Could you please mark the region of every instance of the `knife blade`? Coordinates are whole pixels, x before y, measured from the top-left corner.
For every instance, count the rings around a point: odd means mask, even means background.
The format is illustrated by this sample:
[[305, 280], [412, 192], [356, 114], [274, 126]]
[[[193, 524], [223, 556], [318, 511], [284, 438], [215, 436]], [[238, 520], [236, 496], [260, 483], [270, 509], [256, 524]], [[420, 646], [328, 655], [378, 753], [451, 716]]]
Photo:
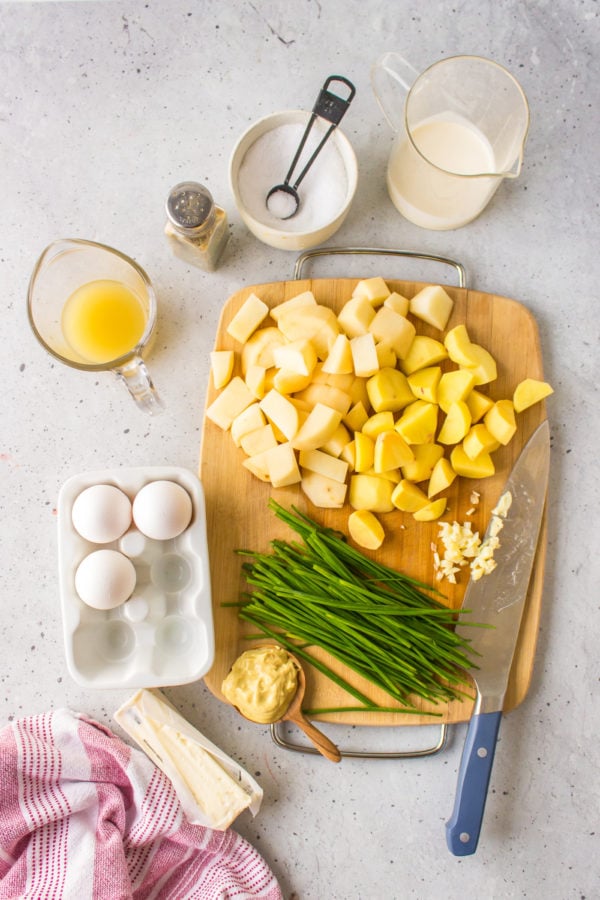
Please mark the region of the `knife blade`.
[[537, 547], [548, 483], [550, 458], [549, 426], [547, 420], [539, 426], [523, 449], [510, 474], [491, 519], [482, 543], [496, 535], [500, 541], [494, 552], [495, 569], [478, 580], [471, 579], [466, 590], [462, 608], [470, 611], [469, 620], [489, 627], [478, 628], [458, 622], [456, 632], [470, 640], [479, 668], [470, 672], [476, 686], [476, 701], [469, 724], [459, 770], [454, 810], [446, 825], [446, 839], [449, 850], [456, 856], [473, 855], [478, 844], [506, 690]]

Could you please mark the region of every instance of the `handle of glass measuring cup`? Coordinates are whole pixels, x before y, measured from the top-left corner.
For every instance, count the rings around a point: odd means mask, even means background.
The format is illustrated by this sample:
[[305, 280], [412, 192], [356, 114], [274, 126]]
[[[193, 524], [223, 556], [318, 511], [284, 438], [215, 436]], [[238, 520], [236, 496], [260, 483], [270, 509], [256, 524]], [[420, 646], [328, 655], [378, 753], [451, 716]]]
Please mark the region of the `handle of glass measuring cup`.
[[407, 60], [396, 52], [391, 51], [382, 55], [372, 67], [371, 72], [371, 85], [377, 101], [388, 123], [395, 133], [404, 129], [404, 110], [406, 97], [419, 74]]
[[136, 355], [125, 364], [114, 371], [118, 379], [125, 384], [137, 406], [143, 411], [151, 415], [160, 414], [164, 409], [164, 405], [155, 388], [147, 367], [141, 357]]

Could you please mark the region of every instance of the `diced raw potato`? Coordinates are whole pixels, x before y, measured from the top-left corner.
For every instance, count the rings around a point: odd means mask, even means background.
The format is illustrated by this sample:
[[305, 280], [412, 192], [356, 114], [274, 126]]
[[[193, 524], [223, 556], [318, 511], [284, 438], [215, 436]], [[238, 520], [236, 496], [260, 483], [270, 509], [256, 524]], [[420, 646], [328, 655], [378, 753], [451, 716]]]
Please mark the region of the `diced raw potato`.
[[344, 448], [352, 439], [350, 433], [342, 421], [328, 440], [320, 449], [335, 457], [340, 457]]
[[391, 431], [394, 427], [394, 417], [392, 411], [381, 411], [369, 417], [363, 426], [362, 431], [370, 437], [375, 439], [379, 433], [386, 431]]
[[428, 505], [413, 513], [413, 518], [417, 521], [425, 522], [426, 521], [433, 521], [439, 518], [445, 511], [447, 503], [447, 498], [439, 498], [431, 502]]
[[448, 459], [442, 456], [436, 463], [430, 475], [427, 492], [430, 499], [450, 486], [457, 476]]
[[513, 403], [515, 411], [519, 413], [545, 398], [553, 393], [553, 389], [549, 383], [530, 378], [527, 378], [518, 384], [513, 396]]
[[397, 369], [387, 367], [380, 370], [368, 379], [366, 387], [370, 403], [375, 412], [389, 411], [398, 412], [415, 400], [405, 375]]
[[385, 300], [383, 304], [386, 307], [391, 309], [404, 317], [408, 315], [410, 302], [409, 299], [401, 295], [396, 292], [392, 292]]
[[355, 474], [350, 477], [349, 496], [349, 502], [353, 509], [366, 509], [376, 513], [391, 512], [394, 508], [391, 498], [393, 489], [392, 481], [377, 475], [363, 474]]
[[397, 362], [397, 355], [393, 348], [387, 341], [383, 340], [376, 343], [376, 349], [379, 368], [389, 367], [394, 368]]
[[348, 444], [345, 445], [340, 456], [340, 458], [347, 462], [350, 470], [354, 470], [355, 466], [355, 441], [351, 440]]
[[361, 401], [357, 401], [343, 418], [343, 421], [350, 431], [361, 431], [369, 417], [364, 405]]
[[414, 454], [410, 447], [396, 430], [380, 433], [375, 440], [374, 460], [373, 465], [376, 473], [380, 474], [390, 470], [398, 469], [410, 462], [414, 459]]
[[297, 450], [310, 449], [317, 449], [326, 443], [333, 434], [341, 421], [341, 412], [321, 403], [316, 403], [293, 440], [293, 445]]
[[249, 389], [257, 400], [263, 399], [265, 392], [266, 369], [263, 366], [252, 364], [246, 371], [244, 380]]
[[280, 369], [275, 372], [273, 379], [273, 388], [283, 394], [292, 394], [301, 391], [310, 385], [312, 381], [312, 375], [303, 375], [283, 369]]
[[413, 400], [403, 411], [401, 416], [395, 424], [395, 429], [408, 444], [425, 444], [434, 440], [438, 421], [438, 405], [422, 400]]
[[235, 361], [235, 352], [231, 350], [217, 350], [210, 353], [211, 370], [214, 388], [221, 390], [229, 381], [232, 375]]
[[356, 375], [363, 378], [368, 378], [378, 371], [379, 365], [374, 337], [370, 332], [353, 338], [350, 341], [354, 370]]
[[385, 341], [390, 343], [399, 359], [405, 358], [408, 353], [416, 332], [415, 326], [406, 318], [400, 315], [384, 305], [377, 312], [369, 326], [369, 330], [377, 341]]
[[241, 377], [234, 376], [206, 410], [206, 416], [223, 430], [228, 430], [234, 420], [243, 410], [254, 402], [255, 398]]
[[275, 348], [273, 353], [275, 366], [302, 375], [311, 375], [317, 363], [317, 357], [315, 349], [311, 341], [305, 338], [301, 338], [286, 344]]
[[358, 545], [364, 548], [374, 550], [379, 548], [382, 544], [385, 538], [385, 532], [383, 526], [373, 513], [368, 510], [361, 509], [353, 511], [348, 518], [348, 530], [351, 537]]
[[399, 468], [391, 469], [386, 470], [381, 472], [377, 472], [374, 467], [366, 471], [364, 474], [376, 475], [380, 477], [384, 478], [390, 481], [395, 485], [399, 483], [402, 478], [401, 470]]
[[442, 375], [438, 385], [437, 394], [437, 401], [442, 410], [447, 413], [452, 402], [466, 400], [475, 383], [475, 376], [472, 371], [463, 368], [446, 372]]
[[348, 472], [348, 463], [342, 460], [329, 455], [328, 453], [317, 449], [313, 450], [300, 450], [298, 462], [301, 468], [318, 473], [341, 483], [345, 483]]
[[353, 297], [365, 297], [374, 306], [380, 305], [390, 295], [390, 291], [384, 279], [380, 276], [375, 276], [358, 282], [353, 291]]
[[232, 421], [231, 428], [231, 436], [234, 442], [237, 447], [241, 446], [241, 440], [246, 434], [263, 427], [266, 423], [265, 417], [256, 401], [246, 408]]
[[299, 429], [300, 425], [298, 408], [286, 397], [274, 389], [271, 389], [260, 402], [260, 408], [267, 418], [285, 437], [289, 441], [295, 436]]
[[435, 466], [443, 455], [444, 450], [438, 443], [428, 443], [424, 444], [411, 446], [414, 456], [414, 460], [406, 464], [402, 467], [402, 474], [405, 479], [418, 483], [429, 479]]
[[342, 508], [346, 500], [347, 488], [347, 484], [339, 482], [315, 472], [305, 471], [302, 474], [301, 487], [308, 498], [315, 506], [322, 508]]
[[262, 365], [266, 370], [274, 366], [274, 361], [273, 352], [276, 347], [285, 344], [285, 336], [274, 326], [269, 326], [264, 328], [257, 330], [243, 346], [241, 359], [242, 367], [242, 373], [245, 374], [248, 368], [252, 365]]
[[333, 343], [327, 357], [323, 363], [322, 370], [324, 373], [337, 374], [346, 374], [354, 372], [352, 353], [349, 340], [346, 334], [338, 334]]
[[466, 399], [467, 404], [471, 413], [472, 419], [472, 423], [477, 423], [493, 405], [494, 401], [489, 397], [481, 392], [473, 388], [470, 392]]
[[269, 423], [262, 427], [248, 433], [241, 438], [240, 445], [244, 452], [251, 457], [277, 446], [277, 442], [273, 428]]
[[270, 311], [270, 315], [276, 323], [280, 316], [285, 314], [293, 309], [297, 309], [304, 306], [316, 306], [317, 304], [314, 294], [310, 291], [305, 291], [290, 299], [274, 306]]
[[306, 388], [295, 395], [297, 399], [307, 402], [311, 407], [319, 403], [328, 406], [339, 411], [342, 415], [346, 415], [351, 405], [351, 399], [349, 394], [329, 384], [317, 383], [313, 382]]
[[323, 371], [324, 362], [317, 361], [316, 365], [311, 375], [311, 382], [322, 384], [328, 384], [331, 376], [329, 373]]
[[516, 431], [516, 424], [514, 408], [512, 401], [507, 399], [503, 399], [495, 402], [493, 406], [485, 415], [483, 421], [485, 426], [489, 432], [500, 444], [505, 445], [509, 443]]
[[363, 297], [353, 297], [345, 303], [337, 317], [338, 323], [344, 334], [350, 339], [367, 333], [370, 325], [375, 316], [375, 311], [372, 305], [368, 299]]
[[432, 403], [437, 403], [437, 389], [442, 373], [441, 367], [437, 366], [431, 366], [417, 371], [408, 376], [407, 380], [410, 388], [416, 398]]
[[354, 438], [354, 470], [359, 473], [365, 472], [373, 467], [375, 447], [375, 440], [362, 432], [356, 432]]
[[[329, 385], [349, 394], [351, 393], [355, 381], [355, 377], [354, 373], [344, 373], [338, 374], [325, 372], [321, 369], [318, 375], [319, 378], [323, 379], [325, 384]], [[314, 375], [312, 380], [317, 380]], [[325, 365], [322, 362], [320, 365]]]
[[405, 478], [397, 484], [392, 493], [392, 501], [394, 506], [401, 511], [412, 513], [426, 506], [429, 502], [427, 495], [415, 484]]
[[495, 360], [491, 354], [483, 347], [477, 344], [471, 344], [471, 358], [475, 361], [473, 365], [466, 367], [474, 376], [474, 385], [483, 385], [495, 380], [497, 376], [497, 368]]
[[415, 372], [421, 369], [433, 366], [447, 358], [448, 355], [445, 346], [439, 341], [424, 335], [416, 335], [412, 342], [411, 347], [407, 355], [399, 364], [401, 369], [406, 375], [410, 375]]
[[270, 480], [269, 470], [267, 462], [266, 451], [253, 457], [247, 457], [242, 461], [242, 465], [256, 477], [260, 480], [268, 483]]
[[456, 444], [463, 440], [471, 425], [471, 415], [467, 404], [463, 401], [457, 401], [450, 404], [448, 411], [437, 437], [438, 442], [442, 444]]
[[453, 308], [454, 302], [441, 285], [427, 285], [410, 300], [410, 310], [411, 314], [441, 331], [445, 330]]
[[470, 352], [472, 344], [466, 326], [461, 323], [448, 331], [444, 338], [444, 344], [448, 352], [449, 358], [458, 365], [463, 366], [468, 366], [473, 365], [471, 358]]
[[473, 460], [469, 459], [463, 448], [462, 444], [457, 444], [452, 450], [450, 456], [450, 462], [453, 469], [458, 476], [469, 478], [479, 479], [492, 476], [495, 472], [495, 466], [490, 454], [486, 453], [481, 454]]
[[330, 349], [340, 331], [336, 316], [332, 309], [320, 304], [296, 307], [280, 314], [278, 320], [279, 329], [288, 341], [293, 341], [303, 338], [310, 340], [314, 347], [319, 359], [323, 360], [327, 358]]
[[226, 330], [229, 335], [241, 343], [245, 343], [259, 326], [269, 313], [269, 308], [256, 294], [251, 293], [246, 299], [229, 324]]
[[289, 442], [279, 444], [273, 448], [266, 451], [265, 454], [271, 484], [276, 488], [284, 487], [301, 481], [301, 475], [293, 448]]
[[366, 388], [366, 382], [365, 378], [355, 376], [352, 384], [348, 391], [353, 405], [361, 401], [366, 410], [369, 405], [369, 400]]
[[480, 453], [485, 452], [490, 453], [496, 450], [500, 446], [500, 442], [490, 434], [484, 423], [479, 423], [472, 426], [463, 441], [463, 447], [467, 456], [471, 459], [475, 459]]

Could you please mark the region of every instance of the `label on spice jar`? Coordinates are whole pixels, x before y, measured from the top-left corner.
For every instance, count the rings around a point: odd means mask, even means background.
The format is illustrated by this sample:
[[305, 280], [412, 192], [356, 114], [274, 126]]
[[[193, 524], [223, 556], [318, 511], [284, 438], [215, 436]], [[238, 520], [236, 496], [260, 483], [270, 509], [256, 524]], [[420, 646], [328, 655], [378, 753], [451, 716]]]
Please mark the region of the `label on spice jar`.
[[[275, 229], [296, 232], [310, 231], [323, 227], [336, 218], [346, 203], [348, 183], [344, 162], [332, 136], [323, 147], [299, 186], [300, 207], [293, 217], [283, 220], [270, 212], [266, 204], [267, 193], [276, 185], [283, 183], [306, 128], [302, 123], [291, 123], [277, 127], [258, 138], [245, 154], [238, 173], [238, 188], [242, 204], [250, 215], [262, 224]], [[318, 120], [313, 126], [290, 180], [292, 186], [325, 133]]]

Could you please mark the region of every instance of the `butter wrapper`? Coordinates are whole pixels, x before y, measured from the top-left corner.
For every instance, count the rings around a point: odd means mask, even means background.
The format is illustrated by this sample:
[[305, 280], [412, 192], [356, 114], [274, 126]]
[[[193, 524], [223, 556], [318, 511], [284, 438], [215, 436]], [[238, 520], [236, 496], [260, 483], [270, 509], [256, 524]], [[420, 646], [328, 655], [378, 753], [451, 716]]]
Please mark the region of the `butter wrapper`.
[[259, 810], [263, 795], [262, 789], [241, 766], [205, 737], [179, 714], [158, 690], [140, 689], [114, 713], [114, 719], [164, 773], [172, 782], [188, 822], [221, 830], [226, 830], [245, 808], [255, 816]]

